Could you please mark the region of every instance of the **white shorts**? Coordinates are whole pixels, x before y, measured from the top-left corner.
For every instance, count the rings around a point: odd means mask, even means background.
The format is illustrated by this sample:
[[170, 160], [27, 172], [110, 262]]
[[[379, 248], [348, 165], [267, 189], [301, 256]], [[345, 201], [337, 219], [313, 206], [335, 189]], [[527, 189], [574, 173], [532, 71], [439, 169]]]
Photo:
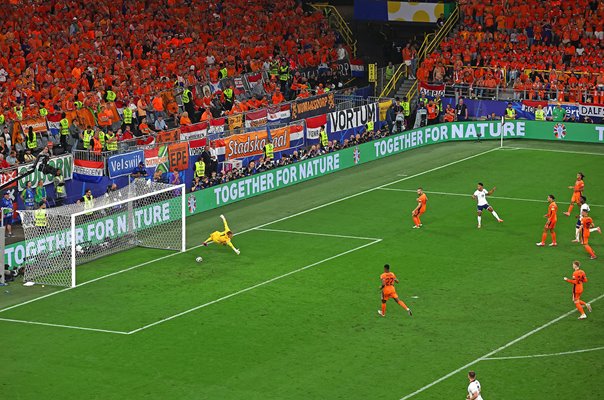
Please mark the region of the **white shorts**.
[[412, 63], [411, 60], [405, 60], [404, 62], [406, 66], [411, 66]]

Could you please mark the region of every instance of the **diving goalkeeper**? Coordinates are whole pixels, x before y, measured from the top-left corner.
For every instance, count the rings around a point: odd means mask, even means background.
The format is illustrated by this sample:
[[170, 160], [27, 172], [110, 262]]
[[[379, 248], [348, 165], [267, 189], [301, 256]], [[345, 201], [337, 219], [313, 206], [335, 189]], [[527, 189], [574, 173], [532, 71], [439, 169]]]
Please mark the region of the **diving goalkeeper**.
[[209, 238], [205, 240], [201, 245], [206, 246], [211, 242], [218, 243], [218, 244], [227, 245], [238, 255], [240, 254], [240, 250], [234, 247], [231, 240], [234, 235], [230, 229], [224, 216], [225, 215], [219, 215], [224, 224], [224, 232], [216, 231], [210, 234]]

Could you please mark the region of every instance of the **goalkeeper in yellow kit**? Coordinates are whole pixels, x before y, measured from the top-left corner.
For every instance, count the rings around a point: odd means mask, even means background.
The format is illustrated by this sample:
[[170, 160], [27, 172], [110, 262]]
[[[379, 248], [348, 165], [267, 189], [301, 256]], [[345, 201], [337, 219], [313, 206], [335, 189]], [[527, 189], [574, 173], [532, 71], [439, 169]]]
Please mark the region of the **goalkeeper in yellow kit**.
[[201, 245], [206, 246], [211, 242], [218, 243], [218, 244], [227, 245], [238, 255], [240, 254], [240, 250], [234, 247], [231, 240], [234, 235], [230, 229], [224, 216], [225, 215], [219, 215], [224, 224], [224, 231], [220, 232], [221, 231], [215, 231], [210, 234], [209, 238], [205, 240]]

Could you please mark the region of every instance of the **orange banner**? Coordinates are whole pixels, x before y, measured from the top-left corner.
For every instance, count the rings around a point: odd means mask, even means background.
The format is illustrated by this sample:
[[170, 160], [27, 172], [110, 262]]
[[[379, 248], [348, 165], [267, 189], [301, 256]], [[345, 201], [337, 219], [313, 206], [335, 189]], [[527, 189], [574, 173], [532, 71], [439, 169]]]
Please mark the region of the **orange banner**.
[[233, 130], [235, 129], [242, 128], [243, 126], [243, 114], [236, 114], [228, 117], [228, 122], [229, 130]]
[[[263, 154], [263, 150], [267, 140], [267, 131], [257, 131], [244, 134], [230, 136], [224, 139], [225, 145], [225, 160], [241, 158]], [[290, 126], [277, 129], [271, 129], [271, 134], [275, 152], [290, 148]]]
[[180, 140], [180, 129], [172, 129], [174, 130], [163, 131], [158, 133], [157, 135], [156, 142], [159, 143], [166, 143], [175, 142]]
[[189, 161], [188, 142], [183, 142], [181, 143], [172, 144], [168, 146], [168, 156], [170, 168], [173, 172], [175, 167], [179, 171], [186, 170], [189, 166]]
[[29, 118], [24, 120], [20, 122], [21, 128], [24, 134], [27, 135], [30, 126], [32, 127], [34, 132], [37, 133], [45, 132], [48, 130], [46, 120], [44, 117], [36, 117], [34, 118]]
[[95, 118], [93, 114], [89, 109], [84, 108], [76, 111], [70, 111], [66, 112], [66, 117], [71, 124], [76, 119], [78, 123], [78, 126], [82, 129], [89, 129], [93, 128], [96, 124]]

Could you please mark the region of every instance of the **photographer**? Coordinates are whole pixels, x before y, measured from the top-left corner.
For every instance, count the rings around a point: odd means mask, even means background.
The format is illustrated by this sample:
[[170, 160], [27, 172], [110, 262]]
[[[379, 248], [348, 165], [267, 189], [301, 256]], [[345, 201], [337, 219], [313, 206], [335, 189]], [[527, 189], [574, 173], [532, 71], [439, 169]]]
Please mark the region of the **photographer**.
[[55, 206], [59, 206], [63, 205], [66, 198], [67, 197], [64, 178], [60, 169], [57, 169], [55, 177], [53, 178], [53, 182], [55, 193]]

